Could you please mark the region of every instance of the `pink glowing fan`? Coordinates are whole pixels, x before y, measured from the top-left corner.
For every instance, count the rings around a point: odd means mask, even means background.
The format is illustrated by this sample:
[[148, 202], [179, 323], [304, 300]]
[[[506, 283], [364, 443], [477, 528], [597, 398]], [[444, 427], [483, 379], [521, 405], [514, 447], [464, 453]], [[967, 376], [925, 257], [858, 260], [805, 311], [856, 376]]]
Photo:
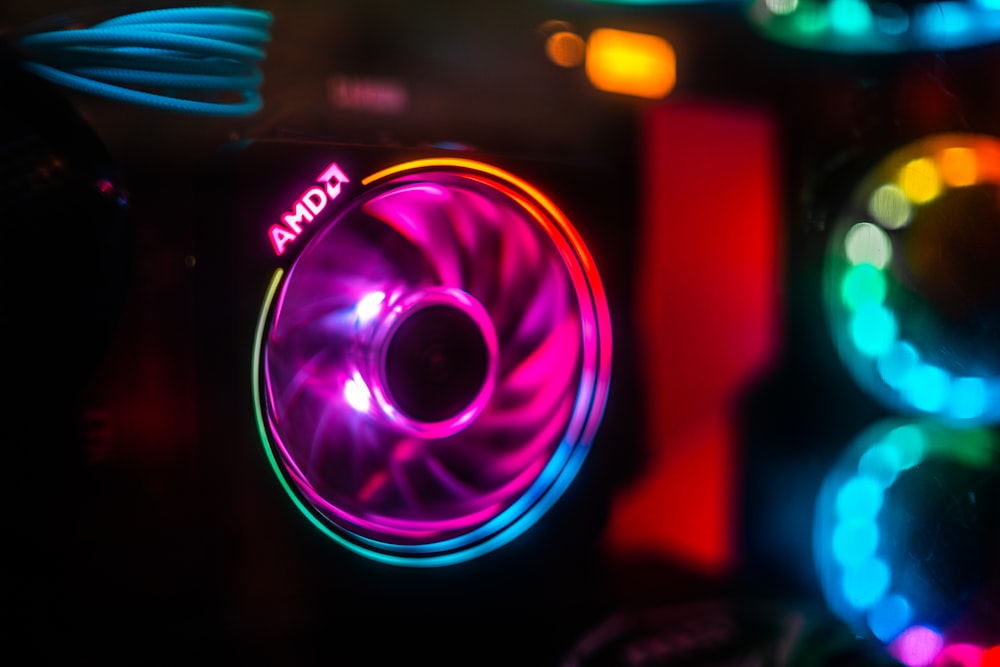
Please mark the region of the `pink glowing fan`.
[[397, 165], [362, 179], [363, 190], [316, 230], [285, 273], [277, 272], [260, 320], [255, 368], [261, 431], [275, 469], [296, 503], [321, 530], [351, 549], [373, 559], [401, 565], [437, 566], [467, 560], [499, 547], [527, 529], [551, 506], [575, 476], [588, 450], [604, 410], [610, 376], [610, 318], [603, 288], [587, 249], [567, 218], [533, 186], [505, 171], [475, 160], [436, 158]]

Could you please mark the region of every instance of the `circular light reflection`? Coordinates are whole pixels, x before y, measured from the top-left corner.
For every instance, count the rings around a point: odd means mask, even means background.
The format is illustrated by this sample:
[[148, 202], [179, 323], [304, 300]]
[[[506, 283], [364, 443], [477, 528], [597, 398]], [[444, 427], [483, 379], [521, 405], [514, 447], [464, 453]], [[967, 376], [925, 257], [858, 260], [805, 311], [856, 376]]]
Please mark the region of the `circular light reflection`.
[[872, 14], [870, 8], [864, 0], [831, 0], [828, 7], [831, 25], [834, 30], [849, 35], [862, 35], [870, 29], [872, 21]]
[[945, 184], [950, 187], [962, 187], [974, 184], [977, 180], [977, 155], [975, 151], [967, 147], [958, 147], [945, 148], [940, 154], [938, 161], [941, 176]]
[[922, 411], [932, 413], [941, 411], [945, 406], [949, 398], [950, 380], [950, 375], [940, 368], [932, 365], [920, 364], [909, 373], [902, 393], [910, 404]]
[[897, 4], [890, 2], [885, 2], [879, 4], [875, 10], [874, 15], [875, 24], [879, 31], [887, 35], [897, 36], [903, 34], [909, 29], [910, 23], [909, 13]]
[[585, 41], [581, 36], [569, 31], [559, 31], [549, 36], [546, 41], [546, 53], [551, 62], [562, 67], [575, 67], [583, 64], [586, 48]]
[[851, 338], [857, 350], [863, 355], [870, 357], [876, 357], [880, 354], [890, 349], [896, 338], [898, 331], [896, 320], [891, 311], [879, 305], [869, 304], [856, 311], [850, 322], [850, 330]]
[[887, 284], [883, 273], [871, 264], [858, 264], [847, 271], [842, 286], [842, 295], [845, 305], [851, 310], [858, 310], [867, 306], [879, 306], [884, 302], [887, 292]]
[[879, 269], [885, 268], [892, 259], [893, 254], [891, 241], [884, 231], [870, 222], [859, 222], [851, 227], [846, 236], [844, 244], [847, 257], [853, 264], [867, 263]]
[[901, 169], [899, 177], [900, 188], [911, 201], [917, 204], [924, 204], [934, 199], [942, 192], [942, 182], [935, 161], [926, 157], [911, 160]]
[[944, 646], [943, 638], [937, 631], [925, 626], [914, 626], [907, 629], [890, 644], [890, 653], [901, 662], [910, 667], [926, 667], [931, 665]]
[[970, 664], [979, 667], [1000, 636], [994, 617], [992, 584], [1000, 574], [1000, 547], [990, 529], [1000, 509], [1000, 440], [990, 428], [951, 428], [936, 420], [908, 421], [894, 419], [875, 423], [847, 445], [828, 473], [817, 497], [813, 527], [813, 555], [825, 598], [831, 610], [859, 636], [877, 639], [888, 653], [905, 665], [947, 667]]
[[879, 529], [875, 522], [870, 520], [861, 520], [840, 523], [833, 533], [833, 554], [837, 562], [846, 567], [858, 566], [873, 558], [879, 543]]
[[881, 186], [874, 191], [869, 201], [869, 211], [874, 220], [883, 227], [890, 230], [901, 228], [910, 222], [913, 213], [910, 199], [905, 191], [897, 185], [891, 182]]
[[884, 382], [893, 389], [900, 389], [906, 385], [910, 374], [919, 362], [919, 354], [911, 344], [903, 341], [896, 341], [887, 351], [879, 356], [877, 362], [877, 371]]
[[843, 579], [843, 588], [846, 599], [854, 608], [862, 610], [870, 607], [882, 598], [888, 589], [891, 582], [891, 570], [885, 562], [878, 558], [869, 558], [861, 563], [847, 567], [844, 572]]
[[885, 436], [884, 442], [898, 454], [900, 470], [905, 470], [916, 465], [923, 459], [927, 444], [926, 434], [919, 426], [912, 424], [906, 424], [893, 429]]
[[867, 478], [877, 482], [883, 489], [889, 487], [895, 480], [901, 470], [905, 469], [901, 454], [898, 449], [887, 443], [882, 443], [865, 452], [859, 461], [858, 468], [859, 472]]
[[883, 598], [870, 609], [867, 616], [867, 623], [874, 636], [884, 643], [888, 643], [897, 637], [911, 622], [913, 611], [909, 602], [903, 595], [893, 594]]
[[841, 519], [847, 521], [870, 520], [877, 515], [881, 507], [883, 499], [882, 488], [876, 481], [864, 476], [859, 476], [853, 478], [843, 485], [837, 495], [835, 503], [837, 514]]
[[971, 134], [943, 134], [927, 137], [890, 153], [858, 183], [841, 209], [830, 238], [824, 276], [824, 295], [828, 325], [841, 361], [861, 387], [889, 408], [930, 415], [967, 425], [1000, 422], [1000, 318], [996, 306], [1000, 298], [1000, 180], [1000, 138]]

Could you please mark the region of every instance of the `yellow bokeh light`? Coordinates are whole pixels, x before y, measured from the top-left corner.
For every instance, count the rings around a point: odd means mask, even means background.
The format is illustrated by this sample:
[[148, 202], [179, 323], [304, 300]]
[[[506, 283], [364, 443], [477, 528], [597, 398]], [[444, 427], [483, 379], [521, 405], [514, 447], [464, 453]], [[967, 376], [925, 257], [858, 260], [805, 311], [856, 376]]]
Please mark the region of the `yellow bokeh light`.
[[878, 224], [887, 229], [898, 229], [908, 224], [912, 217], [912, 207], [911, 202], [906, 193], [899, 187], [893, 184], [884, 184], [874, 191], [868, 201], [868, 210]]
[[929, 158], [924, 157], [912, 160], [903, 166], [899, 173], [898, 182], [902, 190], [910, 200], [917, 204], [924, 204], [936, 198], [942, 191], [941, 175], [939, 173], [935, 162]]
[[952, 147], [941, 151], [938, 160], [938, 167], [943, 180], [949, 187], [962, 187], [977, 183], [977, 158], [974, 149], [963, 147]]
[[553, 63], [563, 67], [574, 67], [579, 65], [583, 62], [586, 48], [583, 38], [573, 32], [561, 31], [550, 35], [546, 41], [546, 54]]
[[604, 28], [593, 31], [586, 44], [586, 72], [591, 83], [599, 90], [653, 99], [665, 97], [673, 88], [676, 81], [676, 58], [673, 48], [666, 40], [654, 35]]

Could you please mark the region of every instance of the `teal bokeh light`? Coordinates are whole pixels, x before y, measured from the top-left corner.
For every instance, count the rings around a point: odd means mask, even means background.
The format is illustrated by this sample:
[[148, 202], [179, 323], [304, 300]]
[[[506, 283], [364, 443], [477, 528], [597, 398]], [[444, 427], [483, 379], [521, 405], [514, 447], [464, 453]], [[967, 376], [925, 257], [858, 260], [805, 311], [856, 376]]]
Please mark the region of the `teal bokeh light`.
[[897, 637], [902, 631], [908, 627], [912, 619], [913, 611], [911, 604], [903, 595], [893, 594], [883, 598], [869, 610], [867, 619], [868, 625], [873, 635], [884, 643], [888, 643]]
[[867, 3], [862, 0], [831, 0], [828, 9], [830, 17], [830, 23], [835, 31], [849, 35], [861, 35], [870, 30], [872, 25], [872, 13]]
[[879, 542], [879, 528], [873, 520], [867, 519], [858, 521], [841, 522], [834, 531], [832, 544], [834, 559], [843, 566], [850, 567], [861, 565], [874, 556]]
[[897, 36], [906, 33], [910, 26], [910, 17], [906, 10], [897, 4], [889, 2], [885, 2], [878, 5], [875, 10], [874, 19], [878, 30], [887, 35]]
[[917, 366], [920, 360], [919, 354], [912, 344], [904, 341], [896, 341], [887, 351], [878, 357], [876, 368], [883, 381], [891, 388], [898, 389], [904, 385], [908, 376]]
[[918, 464], [923, 460], [927, 447], [927, 437], [923, 429], [918, 424], [906, 424], [893, 429], [884, 438], [885, 445], [892, 448], [898, 456], [900, 470], [908, 469]]
[[987, 409], [991, 396], [990, 388], [985, 379], [974, 377], [961, 377], [954, 380], [951, 385], [951, 392], [948, 398], [947, 411], [957, 419], [976, 419], [983, 415]]
[[975, 15], [973, 3], [952, 1], [932, 3], [918, 7], [915, 18], [915, 27], [920, 30], [926, 39], [935, 40], [942, 40], [950, 38], [958, 38], [973, 31], [975, 26], [973, 22]]
[[867, 609], [882, 599], [888, 590], [891, 582], [891, 570], [885, 562], [879, 558], [870, 558], [859, 564], [845, 569], [843, 576], [843, 589], [845, 597], [849, 604], [857, 609]]
[[883, 502], [883, 491], [881, 485], [875, 480], [865, 476], [855, 476], [846, 482], [837, 494], [835, 504], [837, 515], [844, 521], [861, 521], [870, 520], [878, 514]]
[[939, 367], [928, 364], [920, 364], [908, 374], [906, 382], [902, 389], [905, 398], [918, 410], [934, 413], [941, 411], [948, 402], [951, 379], [948, 373]]
[[868, 304], [857, 310], [851, 318], [849, 326], [851, 339], [859, 352], [868, 357], [874, 358], [890, 349], [896, 340], [898, 333], [898, 326], [894, 314], [886, 308], [880, 305]]
[[858, 463], [858, 471], [866, 477], [875, 481], [883, 488], [890, 486], [903, 468], [903, 462], [899, 450], [888, 443], [881, 443], [864, 453]]

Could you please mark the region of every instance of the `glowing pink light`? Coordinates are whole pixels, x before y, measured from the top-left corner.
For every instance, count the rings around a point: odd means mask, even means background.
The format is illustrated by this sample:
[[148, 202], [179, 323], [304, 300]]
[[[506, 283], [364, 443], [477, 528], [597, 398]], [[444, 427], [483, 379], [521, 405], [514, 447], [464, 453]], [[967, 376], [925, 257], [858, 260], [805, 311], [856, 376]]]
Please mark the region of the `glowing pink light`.
[[[349, 178], [344, 173], [336, 162], [332, 162], [321, 174], [316, 181], [320, 183], [327, 183], [329, 192], [331, 197], [336, 197], [339, 192], [340, 184], [349, 182]], [[330, 182], [335, 180], [335, 184]]]
[[927, 667], [933, 664], [935, 659], [944, 647], [944, 642], [941, 634], [930, 628], [918, 625], [910, 627], [900, 634], [889, 646], [889, 651], [891, 655], [909, 667]]
[[340, 195], [342, 184], [350, 181], [340, 167], [334, 161], [317, 178], [317, 183], [323, 185], [323, 188], [312, 186], [300, 195], [291, 207], [291, 212], [287, 212], [282, 215], [282, 224], [273, 224], [267, 232], [275, 253], [280, 256], [284, 253], [286, 246], [300, 235], [305, 224], [310, 223], [325, 209], [328, 204]]
[[951, 644], [944, 648], [937, 657], [934, 663], [934, 667], [981, 667], [983, 664], [984, 649], [978, 646], [970, 644]]

